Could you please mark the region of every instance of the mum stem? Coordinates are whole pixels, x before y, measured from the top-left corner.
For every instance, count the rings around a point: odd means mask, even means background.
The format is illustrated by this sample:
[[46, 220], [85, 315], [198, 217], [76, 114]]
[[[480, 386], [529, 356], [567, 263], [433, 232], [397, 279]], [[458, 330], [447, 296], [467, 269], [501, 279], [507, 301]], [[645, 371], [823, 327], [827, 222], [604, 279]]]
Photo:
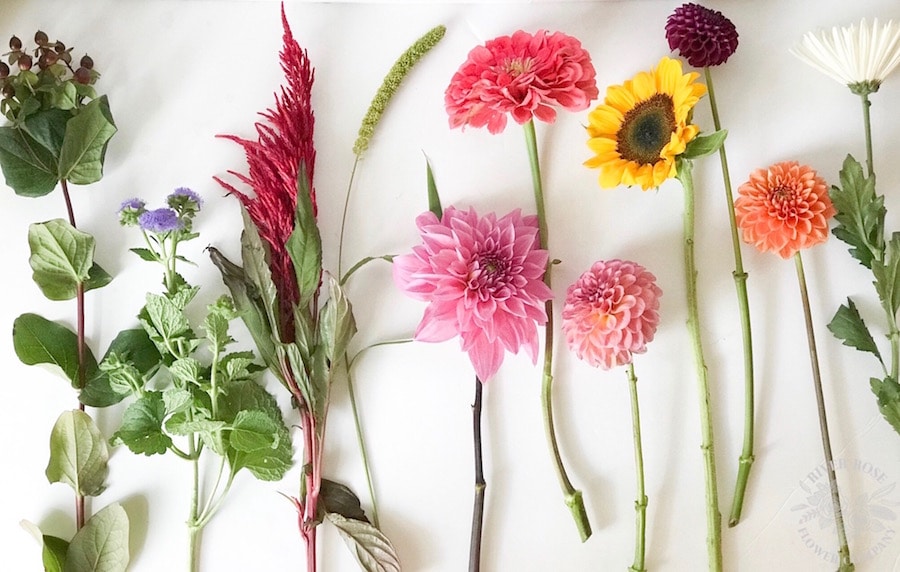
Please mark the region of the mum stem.
[[636, 520], [634, 561], [629, 572], [646, 572], [645, 563], [646, 517], [646, 509], [649, 502], [645, 492], [645, 486], [639, 409], [637, 387], [637, 380], [634, 370], [633, 364], [629, 363], [627, 369], [627, 377], [629, 382], [633, 433], [634, 454], [635, 460], [637, 497], [635, 503]]
[[872, 176], [874, 173], [872, 136], [870, 114], [871, 103], [868, 96], [868, 93], [864, 92], [860, 94], [862, 100], [865, 133], [868, 175]]
[[721, 572], [723, 564], [721, 541], [721, 517], [718, 498], [713, 429], [711, 417], [711, 402], [707, 368], [703, 354], [700, 327], [697, 288], [697, 273], [694, 254], [694, 235], [695, 223], [694, 192], [691, 160], [680, 160], [677, 169], [677, 175], [683, 186], [685, 202], [684, 213], [684, 250], [688, 313], [687, 326], [691, 338], [696, 368], [700, 403], [701, 431], [702, 440], [701, 445], [705, 466], [706, 503], [707, 521], [707, 545], [710, 571]]
[[476, 375], [475, 382], [475, 400], [472, 408], [473, 420], [473, 440], [475, 476], [473, 514], [472, 518], [469, 559], [469, 572], [479, 572], [480, 568], [485, 495], [486, 485], [483, 472], [482, 439], [481, 432], [482, 401], [483, 384]]
[[[753, 351], [747, 283], [748, 274], [744, 270], [728, 164], [724, 143], [719, 149], [719, 154], [726, 198], [735, 268], [733, 275], [737, 294], [742, 332], [744, 367], [744, 398], [745, 402], [743, 447], [739, 460], [735, 489], [728, 526], [735, 526], [740, 521], [744, 498], [751, 468], [754, 461], [754, 404], [755, 400]], [[714, 127], [717, 132], [722, 129], [718, 112], [711, 70], [707, 65], [704, 70]]]
[[801, 255], [799, 251], [794, 255], [795, 263], [805, 320], [811, 366], [817, 405], [821, 436], [830, 488], [833, 509], [839, 544], [840, 567], [838, 572], [851, 572], [855, 568], [850, 558], [849, 547], [844, 525], [838, 488], [835, 472], [826, 414], [822, 384], [810, 307], [806, 280]]
[[[571, 511], [583, 543], [591, 536], [591, 527], [584, 504], [581, 491], [574, 488], [568, 477], [559, 451], [553, 419], [552, 398], [553, 312], [552, 300], [548, 300], [545, 305], [547, 320], [545, 327], [545, 344], [543, 362], [542, 389], [542, 403], [545, 431], [554, 459], [558, 479], [564, 494], [565, 502]], [[533, 119], [523, 125], [530, 166], [538, 220], [540, 247], [546, 250], [549, 242], [547, 221], [534, 123]], [[544, 276], [544, 281], [550, 288], [552, 263], [549, 263]]]

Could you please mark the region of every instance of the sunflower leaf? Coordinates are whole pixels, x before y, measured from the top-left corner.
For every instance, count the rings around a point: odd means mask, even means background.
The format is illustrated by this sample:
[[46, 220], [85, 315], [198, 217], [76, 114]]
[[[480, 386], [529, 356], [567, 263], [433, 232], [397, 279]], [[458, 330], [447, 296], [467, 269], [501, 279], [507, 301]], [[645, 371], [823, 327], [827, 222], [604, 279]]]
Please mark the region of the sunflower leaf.
[[833, 234], [840, 240], [848, 244], [850, 254], [862, 264], [871, 270], [873, 261], [883, 260], [884, 252], [884, 220], [886, 212], [884, 205], [884, 197], [875, 194], [875, 175], [865, 176], [862, 165], [849, 154], [845, 159], [840, 174], [840, 186], [832, 186], [830, 197], [837, 212], [834, 217], [838, 224], [833, 230]]
[[841, 305], [827, 327], [835, 337], [842, 341], [844, 345], [855, 348], [860, 351], [873, 353], [883, 365], [882, 357], [874, 340], [851, 298], [847, 298], [847, 305]]
[[706, 135], [700, 135], [696, 137], [687, 144], [685, 150], [680, 156], [685, 159], [697, 159], [709, 155], [718, 151], [724, 144], [728, 131], [723, 129]]

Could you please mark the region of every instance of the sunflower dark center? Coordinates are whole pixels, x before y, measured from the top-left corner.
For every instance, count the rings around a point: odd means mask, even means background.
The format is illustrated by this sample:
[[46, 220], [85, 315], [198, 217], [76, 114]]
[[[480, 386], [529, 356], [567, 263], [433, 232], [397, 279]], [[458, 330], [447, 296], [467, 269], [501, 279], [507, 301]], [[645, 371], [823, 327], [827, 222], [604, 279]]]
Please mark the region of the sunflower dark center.
[[617, 151], [623, 159], [640, 164], [653, 164], [659, 160], [661, 151], [669, 142], [672, 134], [676, 129], [676, 125], [673, 101], [669, 95], [663, 94], [657, 94], [641, 102], [625, 114], [618, 135]]

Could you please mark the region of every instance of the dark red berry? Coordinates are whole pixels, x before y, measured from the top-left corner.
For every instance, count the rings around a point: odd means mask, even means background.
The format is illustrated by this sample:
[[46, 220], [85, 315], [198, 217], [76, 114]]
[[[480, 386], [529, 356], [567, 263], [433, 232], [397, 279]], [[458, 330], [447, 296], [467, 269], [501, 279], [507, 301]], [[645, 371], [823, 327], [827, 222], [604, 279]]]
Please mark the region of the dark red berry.
[[32, 57], [26, 54], [23, 54], [18, 58], [17, 63], [18, 67], [22, 70], [27, 70], [31, 69], [33, 62]]
[[38, 65], [41, 70], [46, 69], [54, 64], [59, 60], [58, 56], [55, 52], [47, 51], [41, 55], [38, 61]]
[[84, 55], [80, 61], [80, 66], [89, 70], [93, 69], [94, 65], [94, 62], [90, 56]]
[[16, 50], [20, 50], [22, 47], [22, 43], [20, 39], [16, 36], [12, 36], [9, 42], [9, 48], [15, 51]]
[[15, 88], [9, 84], [5, 84], [0, 93], [2, 93], [3, 97], [9, 99], [13, 98], [15, 95]]
[[56, 52], [60, 54], [64, 52], [66, 49], [66, 45], [59, 41], [58, 40], [55, 44], [54, 48]]
[[45, 32], [38, 30], [34, 36], [34, 40], [38, 45], [42, 46], [49, 42], [49, 38]]
[[8, 65], [4, 62], [0, 62], [0, 79], [4, 79], [8, 77], [10, 72], [10, 69]]
[[75, 81], [81, 84], [89, 84], [91, 79], [91, 75], [90, 70], [84, 67], [80, 67], [75, 71], [74, 78]]

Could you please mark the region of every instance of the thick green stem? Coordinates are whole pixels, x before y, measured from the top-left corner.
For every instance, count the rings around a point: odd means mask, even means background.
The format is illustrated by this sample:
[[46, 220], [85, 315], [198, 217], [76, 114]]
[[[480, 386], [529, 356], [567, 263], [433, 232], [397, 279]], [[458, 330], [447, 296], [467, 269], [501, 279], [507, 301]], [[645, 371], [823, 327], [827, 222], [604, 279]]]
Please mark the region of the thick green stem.
[[645, 492], [644, 472], [639, 408], [637, 388], [637, 379], [634, 371], [633, 364], [629, 364], [627, 370], [627, 376], [629, 384], [632, 419], [634, 452], [636, 474], [636, 486], [637, 492], [635, 504], [636, 520], [635, 527], [635, 549], [633, 565], [628, 569], [632, 572], [646, 572], [645, 563], [646, 517], [646, 509], [649, 502]]
[[201, 527], [189, 525], [189, 572], [195, 572], [199, 570], [199, 553], [200, 537], [202, 533], [202, 529]]
[[483, 471], [482, 438], [481, 424], [483, 384], [481, 380], [475, 377], [475, 397], [472, 409], [473, 421], [473, 436], [474, 468], [475, 478], [473, 511], [470, 540], [469, 565], [468, 572], [479, 572], [481, 560], [482, 538], [486, 484]]
[[192, 491], [190, 504], [189, 517], [187, 523], [189, 531], [189, 554], [190, 564], [189, 571], [194, 572], [199, 569], [199, 559], [198, 540], [203, 528], [199, 523], [199, 455], [195, 455], [196, 449], [193, 434], [189, 438], [188, 454], [193, 458], [190, 460], [192, 471]]
[[[729, 522], [729, 526], [735, 526], [740, 521], [747, 484], [754, 459], [754, 421], [755, 417], [754, 406], [754, 364], [747, 282], [748, 274], [744, 271], [738, 228], [735, 215], [733, 194], [725, 146], [719, 147], [719, 154], [731, 235], [731, 240], [735, 267], [733, 277], [737, 295], [742, 333], [744, 368], [744, 410], [743, 447], [739, 459], [736, 483]], [[711, 71], [708, 66], [704, 69], [713, 121], [715, 130], [720, 132], [721, 127]]]
[[[552, 301], [548, 300], [545, 305], [547, 320], [545, 327], [545, 345], [543, 359], [542, 390], [542, 405], [546, 437], [552, 452], [558, 479], [564, 495], [565, 502], [573, 516], [582, 541], [586, 541], [591, 535], [591, 528], [580, 490], [575, 489], [569, 479], [560, 454], [553, 421], [552, 394], [553, 377], [552, 372], [553, 342], [553, 310]], [[533, 120], [524, 124], [525, 139], [528, 153], [538, 220], [540, 248], [548, 249], [549, 240], [538, 152], [534, 124]], [[544, 276], [544, 281], [550, 288], [552, 262], [550, 262]]]
[[872, 133], [871, 128], [870, 111], [871, 103], [868, 96], [868, 92], [863, 92], [860, 94], [862, 102], [865, 132], [868, 176], [872, 176], [874, 173], [873, 154]]
[[691, 339], [697, 375], [702, 437], [701, 447], [704, 459], [705, 472], [707, 525], [707, 542], [709, 569], [716, 572], [721, 572], [723, 566], [721, 540], [721, 515], [719, 509], [710, 392], [707, 367], [704, 359], [701, 336], [697, 290], [697, 273], [694, 254], [694, 235], [695, 223], [693, 178], [691, 173], [692, 163], [688, 160], [680, 160], [678, 164], [678, 177], [684, 189], [685, 204], [684, 213], [684, 251], [688, 314], [687, 325]]
[[805, 320], [811, 365], [818, 412], [820, 430], [830, 488], [833, 510], [838, 537], [840, 562], [839, 567], [839, 572], [850, 572], [855, 569], [850, 557], [849, 547], [845, 529], [835, 471], [826, 413], [822, 384], [808, 294], [807, 285], [801, 255], [799, 250], [794, 257]]

